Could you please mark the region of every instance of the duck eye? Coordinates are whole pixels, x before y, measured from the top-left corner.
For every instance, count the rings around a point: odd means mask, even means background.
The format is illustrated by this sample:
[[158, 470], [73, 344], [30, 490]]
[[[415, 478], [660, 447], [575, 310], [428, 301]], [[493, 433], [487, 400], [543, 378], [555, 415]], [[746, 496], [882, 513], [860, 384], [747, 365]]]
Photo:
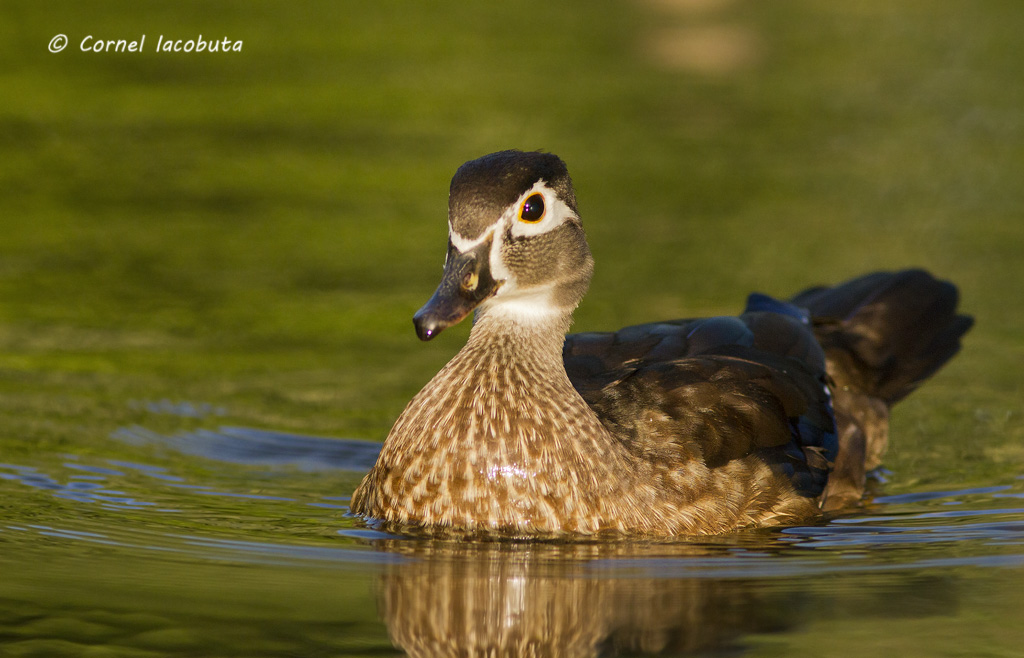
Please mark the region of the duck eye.
[[520, 209], [519, 215], [521, 220], [526, 222], [533, 223], [539, 222], [544, 216], [545, 212], [545, 206], [543, 196], [538, 193], [530, 196], [524, 201]]

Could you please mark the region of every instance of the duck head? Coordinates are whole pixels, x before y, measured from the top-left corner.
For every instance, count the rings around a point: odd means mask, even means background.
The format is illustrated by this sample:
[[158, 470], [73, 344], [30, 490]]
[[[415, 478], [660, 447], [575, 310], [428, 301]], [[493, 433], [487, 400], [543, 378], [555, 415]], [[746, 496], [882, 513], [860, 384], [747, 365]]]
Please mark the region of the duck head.
[[577, 210], [574, 190], [565, 164], [556, 155], [538, 152], [502, 151], [467, 162], [458, 169], [451, 182], [448, 213], [449, 241], [443, 277], [433, 297], [413, 316], [418, 338], [429, 341], [444, 329], [461, 321], [472, 311], [480, 313], [500, 312], [519, 322], [529, 322], [555, 317], [569, 318], [587, 290], [593, 270], [593, 262]]

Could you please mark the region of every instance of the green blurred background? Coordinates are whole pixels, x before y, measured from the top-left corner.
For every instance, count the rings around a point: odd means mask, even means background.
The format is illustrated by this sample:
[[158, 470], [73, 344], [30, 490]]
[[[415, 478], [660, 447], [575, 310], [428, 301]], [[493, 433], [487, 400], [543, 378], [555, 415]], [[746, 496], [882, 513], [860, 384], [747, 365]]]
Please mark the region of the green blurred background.
[[[9, 456], [69, 446], [104, 451], [108, 432], [139, 420], [134, 400], [189, 400], [225, 410], [217, 418], [146, 420], [172, 426], [223, 423], [380, 441], [407, 399], [460, 347], [469, 328], [460, 327], [427, 346], [416, 341], [409, 318], [435, 287], [444, 255], [447, 183], [458, 164], [493, 150], [512, 148], [552, 150], [570, 164], [597, 267], [590, 294], [577, 313], [576, 329], [597, 330], [661, 318], [737, 311], [750, 289], [782, 295], [877, 268], [924, 266], [961, 285], [964, 308], [978, 319], [960, 358], [899, 410], [891, 459], [901, 486], [982, 478], [1024, 460], [1020, 374], [1024, 359], [1024, 257], [1024, 4], [1010, 1], [874, 2], [667, 0], [478, 3], [336, 2], [5, 2], [0, 7], [0, 379], [0, 445]], [[154, 53], [160, 37], [242, 40], [241, 53]], [[82, 38], [135, 40], [145, 33], [147, 53], [80, 52]], [[51, 55], [46, 44], [59, 32], [69, 37], [67, 50]]]

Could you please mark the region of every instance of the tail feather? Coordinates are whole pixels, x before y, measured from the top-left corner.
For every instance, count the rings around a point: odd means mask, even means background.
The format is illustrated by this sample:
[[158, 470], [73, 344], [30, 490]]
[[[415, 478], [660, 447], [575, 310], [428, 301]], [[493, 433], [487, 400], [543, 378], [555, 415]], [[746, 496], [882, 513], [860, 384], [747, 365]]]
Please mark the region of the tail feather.
[[857, 502], [863, 491], [866, 472], [879, 466], [888, 444], [889, 410], [948, 362], [960, 350], [960, 339], [973, 325], [973, 318], [957, 313], [959, 294], [955, 286], [918, 268], [895, 272], [877, 272], [865, 275], [833, 287], [814, 287], [792, 297], [791, 302], [809, 311], [817, 338], [825, 352], [828, 373], [833, 382], [833, 398], [840, 448], [823, 500], [824, 510], [836, 510]]
[[923, 270], [913, 269], [893, 273], [879, 272], [866, 275], [832, 288], [815, 288], [800, 293], [792, 299], [793, 303], [808, 309], [814, 320], [816, 332], [825, 350], [844, 362], [843, 383], [857, 385], [864, 393], [883, 399], [890, 406], [905, 397], [952, 358], [960, 350], [960, 339], [973, 324], [972, 317], [957, 314], [959, 295], [956, 286], [946, 281], [938, 280]]

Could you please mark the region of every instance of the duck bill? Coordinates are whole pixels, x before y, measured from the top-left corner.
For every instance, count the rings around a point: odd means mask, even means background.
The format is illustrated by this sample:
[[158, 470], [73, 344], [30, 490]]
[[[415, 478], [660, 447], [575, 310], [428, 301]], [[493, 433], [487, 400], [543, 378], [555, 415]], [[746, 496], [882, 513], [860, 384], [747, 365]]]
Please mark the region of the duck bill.
[[415, 313], [413, 320], [417, 335], [423, 342], [432, 339], [443, 330], [460, 322], [482, 302], [496, 292], [501, 282], [495, 281], [490, 272], [489, 257], [493, 237], [488, 237], [479, 245], [465, 252], [460, 252], [450, 241], [442, 280], [434, 294], [424, 306]]

